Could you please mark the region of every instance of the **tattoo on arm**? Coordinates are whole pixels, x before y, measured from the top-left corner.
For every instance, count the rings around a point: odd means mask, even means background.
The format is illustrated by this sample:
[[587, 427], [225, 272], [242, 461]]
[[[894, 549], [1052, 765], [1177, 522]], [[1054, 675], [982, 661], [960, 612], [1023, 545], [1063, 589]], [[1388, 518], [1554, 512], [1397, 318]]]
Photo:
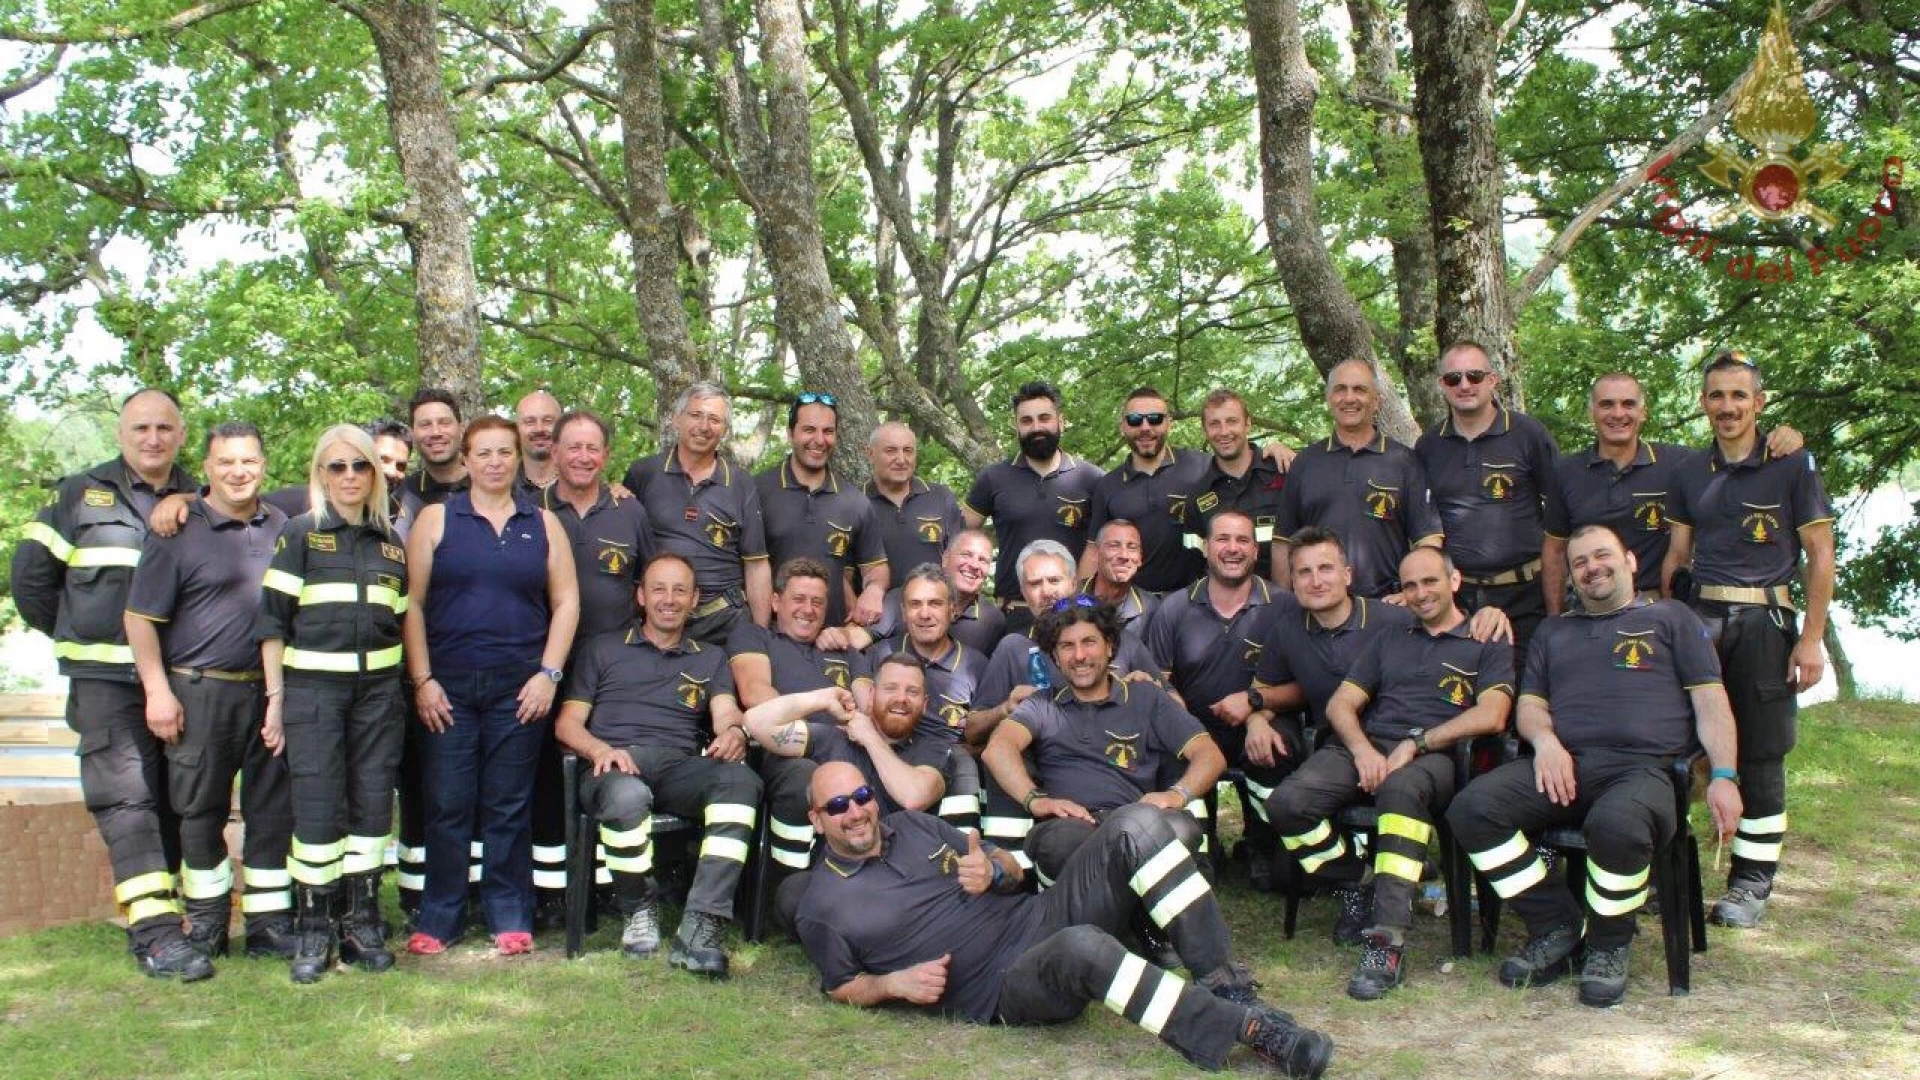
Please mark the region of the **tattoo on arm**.
[[795, 722], [787, 724], [776, 731], [773, 738], [774, 744], [780, 747], [793, 747], [805, 743], [806, 731], [804, 724]]

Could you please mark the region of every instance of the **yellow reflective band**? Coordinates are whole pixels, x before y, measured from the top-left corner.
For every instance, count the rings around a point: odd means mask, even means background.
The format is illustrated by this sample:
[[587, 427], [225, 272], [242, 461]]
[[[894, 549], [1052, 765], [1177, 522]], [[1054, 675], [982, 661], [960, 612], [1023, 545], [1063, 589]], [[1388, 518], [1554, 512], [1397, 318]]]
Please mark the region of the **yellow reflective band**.
[[748, 845], [746, 841], [724, 837], [710, 836], [703, 840], [699, 854], [702, 859], [710, 857], [745, 864], [748, 856]]
[[1250, 794], [1254, 796], [1257, 801], [1263, 803], [1270, 797], [1275, 789], [1269, 786], [1263, 786], [1250, 779], [1243, 781]]
[[175, 889], [172, 875], [166, 871], [154, 871], [130, 878], [115, 885], [114, 896], [116, 903], [123, 905], [150, 894], [169, 894]]
[[1184, 879], [1151, 908], [1149, 915], [1158, 926], [1166, 927], [1195, 901], [1209, 892], [1207, 882], [1197, 871]]
[[291, 875], [284, 868], [259, 868], [243, 866], [243, 877], [246, 886], [251, 889], [283, 889], [291, 886]]
[[420, 891], [424, 890], [425, 879], [423, 874], [402, 872], [397, 875], [397, 884], [402, 889]]
[[367, 654], [367, 671], [374, 671], [383, 670], [397, 666], [401, 663], [403, 655], [403, 648], [400, 644]]
[[184, 913], [178, 901], [168, 897], [147, 897], [134, 901], [126, 906], [126, 917], [129, 924], [136, 924], [145, 920], [158, 917], [170, 917], [177, 918]]
[[977, 796], [971, 795], [952, 795], [942, 798], [939, 804], [938, 816], [945, 817], [952, 815], [964, 816], [978, 813], [980, 808]]
[[1030, 817], [1014, 817], [982, 816], [980, 825], [984, 835], [997, 838], [1017, 839], [1026, 836], [1032, 829], [1034, 822]]
[[264, 588], [273, 590], [297, 599], [303, 594], [304, 579], [279, 569], [269, 568], [264, 575], [263, 582]]
[[350, 834], [344, 839], [346, 855], [377, 855], [383, 852], [386, 837], [378, 837]]
[[1010, 852], [1017, 864], [1025, 871], [1033, 871], [1035, 868], [1030, 856], [1026, 855], [1025, 851], [1017, 850]]
[[56, 560], [64, 564], [69, 561], [73, 549], [72, 545], [48, 524], [37, 520], [27, 524], [23, 530], [21, 540], [39, 542]]
[[1315, 846], [1325, 841], [1332, 834], [1331, 823], [1326, 819], [1321, 819], [1313, 828], [1304, 833], [1282, 837], [1283, 845], [1293, 850], [1305, 847]]
[[770, 817], [770, 830], [773, 836], [779, 839], [801, 843], [811, 844], [815, 833], [811, 824], [795, 825], [784, 822], [776, 817]]
[[1492, 879], [1491, 883], [1497, 895], [1504, 899], [1510, 899], [1545, 879], [1548, 872], [1544, 862], [1536, 857], [1513, 873], [1498, 879]]
[[407, 595], [399, 595], [393, 607], [394, 612], [398, 615], [403, 615], [407, 614], [410, 608], [410, 601]]
[[1759, 862], [1772, 862], [1776, 863], [1780, 860], [1783, 845], [1779, 842], [1764, 843], [1747, 840], [1736, 835], [1731, 846], [1733, 856]]
[[327, 885], [338, 881], [342, 873], [341, 865], [338, 861], [319, 866], [312, 866], [300, 861], [295, 861], [290, 864], [292, 877], [298, 883], [313, 886]]
[[603, 865], [596, 867], [594, 878], [596, 884], [603, 886], [612, 884], [613, 879], [610, 871]]
[[608, 849], [643, 848], [647, 846], [650, 840], [652, 817], [647, 817], [632, 829], [621, 830], [602, 824], [599, 830], [599, 842]]
[[564, 845], [536, 845], [531, 846], [532, 859], [539, 863], [557, 864], [565, 862], [566, 850]]
[[340, 860], [345, 855], [347, 848], [346, 839], [324, 844], [316, 844], [303, 841], [296, 837], [291, 842], [290, 853], [294, 860], [314, 865], [322, 865]]
[[647, 849], [637, 856], [624, 856], [609, 854], [605, 860], [605, 864], [610, 871], [618, 873], [643, 874], [649, 871], [652, 866], [651, 851]]
[[1421, 879], [1424, 867], [1423, 861], [1392, 853], [1383, 851], [1375, 853], [1375, 873], [1396, 877], [1417, 884]]
[[1346, 851], [1345, 839], [1336, 837], [1334, 844], [1326, 849], [1303, 855], [1297, 856], [1302, 871], [1308, 874], [1314, 873], [1322, 866], [1343, 856]]
[[751, 806], [736, 804], [722, 804], [716, 803], [705, 807], [704, 822], [706, 827], [711, 828], [717, 825], [737, 825], [750, 829], [754, 826], [756, 819], [756, 809]]
[[131, 664], [135, 661], [130, 646], [104, 642], [84, 644], [72, 641], [57, 641], [54, 646], [54, 654], [57, 659], [110, 664]]
[[398, 590], [383, 586], [374, 585], [367, 587], [365, 599], [368, 604], [387, 607], [399, 614], [404, 614], [405, 598]]
[[1160, 976], [1160, 981], [1139, 1023], [1140, 1027], [1152, 1034], [1158, 1036], [1171, 1016], [1182, 991], [1183, 981], [1172, 974], [1163, 972]]
[[122, 567], [132, 568], [138, 566], [141, 551], [136, 548], [108, 547], [78, 547], [73, 550], [67, 562], [73, 568]]
[[425, 859], [425, 848], [421, 846], [411, 846], [402, 844], [398, 848], [398, 857], [401, 863], [423, 863]]
[[1138, 868], [1130, 880], [1130, 886], [1135, 893], [1143, 898], [1155, 886], [1177, 867], [1188, 860], [1186, 848], [1177, 841], [1169, 843]]
[[1397, 836], [1423, 847], [1430, 843], [1434, 830], [1430, 823], [1406, 816], [1392, 813], [1383, 813], [1378, 819], [1376, 830], [1379, 836]]
[[1786, 832], [1787, 826], [1787, 816], [1782, 813], [1763, 818], [1741, 818], [1738, 823], [1738, 832], [1756, 835], [1767, 835]]
[[1105, 993], [1104, 1003], [1110, 1010], [1124, 1018], [1126, 1006], [1130, 1002], [1147, 967], [1145, 960], [1128, 952], [1123, 957], [1119, 966]]
[[241, 900], [241, 912], [248, 915], [290, 910], [292, 906], [292, 899], [290, 890], [283, 889], [269, 892], [251, 892], [243, 894]]
[[181, 874], [181, 893], [185, 898], [197, 900], [218, 898], [232, 892], [233, 876], [231, 863], [223, 860], [218, 868], [202, 869], [183, 864]]
[[1586, 891], [1586, 897], [1589, 907], [1598, 916], [1623, 916], [1636, 910], [1644, 904], [1648, 896], [1648, 890], [1644, 887], [1623, 898], [1616, 899], [1599, 892], [1590, 879]]
[[371, 851], [362, 851], [348, 850], [341, 863], [343, 874], [359, 874], [368, 873], [380, 869], [382, 864], [382, 851], [377, 848]]
[[566, 888], [567, 876], [565, 870], [543, 870], [537, 869], [532, 872], [532, 883], [536, 888], [553, 890]]
[[350, 652], [324, 652], [288, 647], [284, 651], [283, 662], [286, 667], [304, 670], [334, 673], [356, 673], [362, 670], [361, 663], [364, 657], [366, 671], [372, 672], [397, 666], [401, 661], [402, 647], [398, 645], [365, 654]]
[[1525, 855], [1531, 848], [1523, 833], [1516, 832], [1510, 839], [1495, 847], [1481, 852], [1470, 852], [1470, 859], [1476, 867], [1484, 873], [1492, 871]]
[[327, 583], [307, 584], [300, 591], [297, 598], [301, 606], [327, 604], [351, 604], [360, 602], [360, 591], [356, 584], [349, 582]]
[[1610, 892], [1625, 892], [1637, 889], [1647, 884], [1650, 874], [1650, 867], [1644, 868], [1633, 874], [1618, 874], [1608, 871], [1590, 859], [1588, 863], [1588, 877], [1595, 885]]
[[770, 849], [771, 860], [782, 866], [794, 869], [805, 870], [809, 865], [809, 854], [804, 852], [798, 852], [776, 846]]
[[469, 845], [469, 858], [472, 860], [478, 860], [482, 858], [484, 854], [484, 848], [482, 842], [478, 840], [472, 840]]
[[482, 865], [478, 863], [474, 863], [469, 866], [468, 878], [470, 883], [477, 883], [483, 880], [484, 873], [484, 869]]
[[1204, 799], [1197, 798], [1188, 802], [1184, 808], [1187, 813], [1197, 819], [1204, 821], [1208, 819], [1210, 815]]

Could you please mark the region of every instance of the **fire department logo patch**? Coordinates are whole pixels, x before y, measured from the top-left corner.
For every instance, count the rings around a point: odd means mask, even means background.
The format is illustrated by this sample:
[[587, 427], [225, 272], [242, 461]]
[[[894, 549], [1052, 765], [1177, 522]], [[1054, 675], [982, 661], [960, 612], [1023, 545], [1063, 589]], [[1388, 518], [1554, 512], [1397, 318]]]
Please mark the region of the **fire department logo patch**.
[[928, 861], [934, 863], [939, 873], [943, 875], [956, 875], [961, 856], [952, 846], [942, 843], [936, 850], [929, 854]]
[[1441, 697], [1450, 704], [1459, 707], [1465, 707], [1473, 701], [1474, 695], [1473, 679], [1478, 672], [1465, 671], [1443, 663], [1444, 672], [1437, 684]]
[[851, 526], [842, 525], [828, 521], [829, 533], [826, 539], [826, 546], [829, 553], [834, 559], [844, 559], [850, 550], [851, 542]]
[[405, 564], [405, 551], [401, 546], [382, 542], [381, 547], [382, 556], [391, 561]]
[[963, 729], [969, 711], [968, 702], [941, 695], [941, 703], [938, 707], [937, 714], [942, 722], [950, 729], [957, 731]]
[[847, 689], [851, 681], [850, 671], [846, 661], [838, 659], [826, 659], [823, 674], [834, 686], [840, 689]]
[[1613, 666], [1623, 670], [1646, 670], [1655, 652], [1652, 640], [1654, 631], [1617, 631], [1618, 640], [1612, 648]]
[[1765, 505], [1743, 504], [1746, 512], [1741, 521], [1742, 536], [1747, 542], [1755, 544], [1769, 544], [1774, 542], [1781, 529], [1780, 520], [1774, 512], [1781, 508], [1777, 505]]
[[626, 549], [627, 545], [607, 540], [602, 545], [596, 555], [596, 561], [604, 573], [612, 575], [623, 575], [632, 562], [632, 556]]
[[1263, 644], [1249, 639], [1242, 639], [1243, 650], [1242, 655], [1242, 662], [1248, 665], [1257, 665], [1263, 653]]
[[83, 494], [83, 501], [86, 506], [100, 508], [110, 508], [116, 505], [116, 496], [112, 490], [99, 488], [86, 488]]
[[1633, 513], [1634, 518], [1645, 532], [1668, 532], [1668, 521], [1664, 506], [1665, 492], [1634, 493], [1634, 497], [1637, 501]]
[[919, 539], [927, 544], [942, 545], [945, 541], [945, 534], [943, 521], [939, 518], [920, 517], [916, 519], [917, 523], [916, 532]]
[[332, 533], [324, 532], [308, 532], [307, 537], [307, 544], [309, 548], [316, 551], [332, 553], [337, 551], [337, 543], [336, 538]]
[[733, 524], [719, 519], [710, 519], [705, 529], [708, 540], [713, 547], [721, 549], [729, 548], [733, 542]]
[[699, 679], [682, 672], [676, 691], [676, 697], [684, 707], [690, 710], [699, 710], [706, 703], [708, 695], [707, 684], [708, 680]]
[[1169, 505], [1168, 510], [1170, 518], [1176, 523], [1184, 525], [1187, 520], [1187, 514], [1189, 502], [1185, 495], [1168, 495]]
[[1483, 466], [1488, 471], [1483, 474], [1482, 481], [1483, 494], [1490, 500], [1505, 501], [1512, 498], [1516, 487], [1512, 470], [1518, 467], [1510, 464], [1490, 464]]
[[1141, 737], [1140, 733], [1122, 734], [1106, 731], [1110, 740], [1103, 750], [1104, 757], [1116, 768], [1125, 771], [1132, 770], [1141, 755], [1137, 743]]
[[1219, 503], [1219, 497], [1217, 493], [1209, 491], [1199, 495], [1194, 504], [1196, 509], [1203, 514], [1210, 513]]
[[1377, 520], [1390, 521], [1394, 519], [1399, 503], [1398, 489], [1379, 485], [1369, 481], [1368, 489], [1364, 495], [1368, 516]]
[[1056, 512], [1057, 521], [1065, 528], [1080, 528], [1085, 519], [1086, 513], [1086, 499], [1075, 500], [1059, 496]]

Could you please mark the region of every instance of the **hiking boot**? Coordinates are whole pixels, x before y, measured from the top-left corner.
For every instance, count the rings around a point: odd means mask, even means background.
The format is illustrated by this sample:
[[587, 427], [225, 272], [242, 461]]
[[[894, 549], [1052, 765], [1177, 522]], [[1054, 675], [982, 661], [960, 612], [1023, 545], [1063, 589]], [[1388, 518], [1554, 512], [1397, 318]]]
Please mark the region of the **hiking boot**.
[[1179, 971], [1184, 965], [1167, 931], [1148, 919], [1142, 917], [1135, 928], [1142, 948], [1142, 953], [1149, 962], [1168, 971]]
[[1217, 998], [1247, 1007], [1264, 1009], [1282, 1021], [1292, 1023], [1292, 1015], [1263, 1002], [1258, 994], [1259, 984], [1244, 964], [1234, 961], [1200, 978], [1198, 984]]
[[728, 977], [728, 959], [721, 945], [728, 920], [708, 913], [691, 911], [686, 913], [670, 947], [669, 962], [690, 972], [722, 979]]
[[657, 903], [651, 898], [640, 902], [626, 921], [621, 937], [621, 950], [624, 955], [636, 958], [643, 958], [657, 953], [662, 941]]
[[290, 977], [296, 984], [311, 984], [320, 981], [332, 966], [334, 956], [335, 926], [331, 912], [332, 896], [328, 893], [321, 893], [311, 886], [296, 885], [295, 946], [290, 958]]
[[174, 931], [163, 936], [145, 948], [136, 950], [136, 959], [141, 971], [151, 978], [176, 979], [181, 982], [193, 982], [210, 978], [216, 973], [211, 960], [192, 945], [184, 934]]
[[348, 911], [341, 923], [339, 949], [341, 961], [371, 973], [385, 972], [394, 966], [395, 958], [386, 941], [387, 927], [380, 913], [378, 897], [379, 875], [375, 872], [351, 876], [347, 879]]
[[246, 933], [245, 955], [250, 958], [289, 958], [294, 954], [296, 942], [291, 918], [283, 916], [249, 926]]
[[1347, 993], [1353, 999], [1363, 1001], [1375, 1001], [1401, 984], [1403, 977], [1404, 945], [1394, 941], [1395, 935], [1387, 930], [1375, 927], [1368, 930], [1364, 935], [1361, 959], [1349, 982]]
[[1750, 929], [1758, 927], [1766, 908], [1768, 897], [1757, 893], [1748, 886], [1730, 887], [1714, 904], [1709, 913], [1709, 921], [1716, 925], [1742, 929]]
[[1339, 908], [1333, 931], [1333, 940], [1336, 945], [1357, 945], [1363, 943], [1363, 932], [1371, 924], [1373, 911], [1373, 890], [1370, 886], [1349, 886], [1336, 888], [1331, 892]]
[[1333, 1057], [1334, 1045], [1330, 1036], [1299, 1026], [1283, 1013], [1265, 1006], [1250, 1008], [1246, 1026], [1239, 1039], [1283, 1075], [1296, 1080], [1315, 1080], [1322, 1075]]
[[1597, 948], [1589, 945], [1579, 978], [1578, 996], [1581, 1003], [1590, 1007], [1605, 1008], [1618, 1004], [1625, 997], [1628, 974], [1628, 943], [1624, 943], [1611, 948]]
[[1547, 985], [1571, 971], [1571, 956], [1580, 943], [1580, 928], [1575, 924], [1568, 924], [1554, 929], [1541, 936], [1530, 939], [1517, 954], [1504, 960], [1498, 971], [1498, 978], [1502, 985], [1512, 988]]

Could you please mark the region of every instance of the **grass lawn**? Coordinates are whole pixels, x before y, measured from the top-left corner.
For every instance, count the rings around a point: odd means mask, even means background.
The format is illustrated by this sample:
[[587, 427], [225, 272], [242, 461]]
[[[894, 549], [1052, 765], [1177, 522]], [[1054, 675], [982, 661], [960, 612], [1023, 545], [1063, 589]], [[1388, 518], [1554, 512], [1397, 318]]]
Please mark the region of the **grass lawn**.
[[[1194, 1075], [1174, 1053], [1096, 1006], [1083, 1021], [1055, 1029], [981, 1029], [893, 1010], [865, 1013], [825, 1001], [798, 946], [781, 940], [737, 951], [733, 981], [708, 985], [654, 962], [624, 961], [613, 947], [617, 930], [605, 922], [586, 959], [566, 963], [555, 934], [532, 957], [501, 960], [476, 943], [431, 960], [408, 957], [384, 977], [343, 970], [314, 987], [292, 987], [282, 963], [228, 959], [213, 981], [185, 987], [140, 979], [123, 951], [123, 932], [106, 924], [64, 928], [0, 941], [0, 1077], [595, 1077], [1166, 1077]], [[1329, 903], [1308, 901], [1297, 940], [1281, 940], [1278, 898], [1250, 893], [1235, 866], [1221, 889], [1238, 951], [1256, 968], [1269, 998], [1336, 1036], [1340, 1049], [1329, 1076], [1352, 1077], [1888, 1078], [1920, 1076], [1920, 748], [1920, 705], [1873, 702], [1809, 709], [1793, 764], [1787, 866], [1764, 928], [1744, 935], [1712, 927], [1710, 952], [1695, 958], [1693, 996], [1667, 999], [1656, 927], [1643, 927], [1628, 1002], [1605, 1013], [1579, 1007], [1570, 984], [1512, 993], [1493, 982], [1494, 956], [1448, 961], [1443, 920], [1421, 917], [1409, 955], [1410, 984], [1384, 1002], [1362, 1006], [1342, 994], [1355, 957], [1329, 944]], [[1518, 925], [1508, 917], [1503, 947], [1518, 942]], [[1252, 1058], [1236, 1056], [1234, 1071], [1259, 1072]]]

